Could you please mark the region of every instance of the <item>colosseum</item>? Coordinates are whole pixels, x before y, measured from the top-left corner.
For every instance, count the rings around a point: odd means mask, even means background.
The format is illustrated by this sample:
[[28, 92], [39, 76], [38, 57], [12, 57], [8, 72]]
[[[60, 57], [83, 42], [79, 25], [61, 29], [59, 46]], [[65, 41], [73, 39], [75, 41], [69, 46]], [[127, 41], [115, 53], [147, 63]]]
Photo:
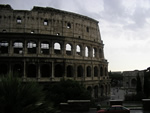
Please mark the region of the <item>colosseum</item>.
[[92, 97], [97, 98], [110, 95], [110, 80], [108, 74], [108, 63], [104, 56], [103, 50], [104, 46], [103, 42], [101, 38], [98, 23], [98, 21], [89, 17], [74, 13], [48, 7], [40, 7], [34, 6], [32, 10], [16, 10], [12, 9], [10, 5], [5, 5], [1, 4], [0, 7], [0, 70], [0, 75], [4, 75], [8, 73], [19, 76], [24, 81], [33, 80], [41, 83], [54, 82], [59, 82], [62, 78], [66, 79], [70, 79], [78, 81], [82, 83], [86, 86], [87, 90], [91, 91]]

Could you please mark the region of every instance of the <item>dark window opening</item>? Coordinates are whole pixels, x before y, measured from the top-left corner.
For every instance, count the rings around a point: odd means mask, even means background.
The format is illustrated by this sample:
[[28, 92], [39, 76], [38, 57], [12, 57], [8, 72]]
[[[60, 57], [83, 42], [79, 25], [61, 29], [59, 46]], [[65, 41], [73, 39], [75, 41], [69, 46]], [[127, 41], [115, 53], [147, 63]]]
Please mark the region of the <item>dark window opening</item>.
[[86, 31], [89, 32], [89, 27], [88, 28], [87, 26]]
[[36, 77], [36, 71], [37, 73], [36, 65], [32, 64], [29, 64], [27, 67], [27, 77]]
[[87, 77], [91, 77], [91, 67], [89, 65], [87, 68]]
[[77, 77], [83, 77], [83, 70], [82, 66], [78, 66], [77, 71]]
[[0, 53], [3, 54], [8, 53], [8, 45], [9, 45], [7, 41], [1, 41], [0, 44]]
[[54, 73], [55, 77], [63, 77], [63, 72], [64, 74], [63, 67], [63, 66], [59, 64], [57, 64], [56, 66], [55, 64], [55, 69]]
[[41, 77], [50, 77], [51, 75], [51, 70], [50, 65], [46, 64], [45, 64], [41, 66]]
[[107, 68], [105, 68], [105, 76], [107, 76], [108, 70], [107, 72]]
[[20, 77], [24, 76], [23, 75], [23, 68], [21, 64], [15, 64], [13, 68], [13, 76]]
[[94, 77], [98, 77], [98, 69], [96, 65], [94, 68]]
[[97, 98], [98, 98], [98, 86], [95, 86], [94, 89], [94, 97]]
[[67, 23], [67, 28], [70, 29], [71, 28], [71, 24], [69, 23]]
[[17, 18], [17, 22], [19, 25], [22, 21], [20, 17]]
[[100, 90], [101, 94], [100, 92], [101, 96], [103, 96], [104, 90], [103, 84], [102, 86], [101, 84]]
[[73, 77], [73, 67], [71, 66], [67, 66], [67, 77]]
[[2, 30], [3, 34], [4, 33], [8, 32], [6, 30]]
[[103, 76], [103, 67], [101, 67], [100, 70], [100, 76]]
[[44, 25], [47, 26], [48, 24], [48, 20], [44, 20]]

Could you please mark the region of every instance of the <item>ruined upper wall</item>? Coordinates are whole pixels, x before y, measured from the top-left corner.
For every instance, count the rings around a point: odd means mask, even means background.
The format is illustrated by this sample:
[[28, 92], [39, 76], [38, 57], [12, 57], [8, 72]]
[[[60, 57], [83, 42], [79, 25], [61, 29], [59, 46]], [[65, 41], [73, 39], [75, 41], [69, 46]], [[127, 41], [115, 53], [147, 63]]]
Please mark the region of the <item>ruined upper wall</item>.
[[26, 10], [13, 10], [10, 5], [0, 5], [0, 32], [15, 33], [30, 33], [41, 34], [54, 35], [58, 35], [66, 37], [70, 37], [84, 39], [99, 42], [101, 42], [100, 32], [99, 30], [98, 21], [95, 20], [86, 16], [81, 15], [69, 12], [56, 9], [47, 7], [46, 8], [40, 7], [35, 7], [31, 10], [30, 11]]

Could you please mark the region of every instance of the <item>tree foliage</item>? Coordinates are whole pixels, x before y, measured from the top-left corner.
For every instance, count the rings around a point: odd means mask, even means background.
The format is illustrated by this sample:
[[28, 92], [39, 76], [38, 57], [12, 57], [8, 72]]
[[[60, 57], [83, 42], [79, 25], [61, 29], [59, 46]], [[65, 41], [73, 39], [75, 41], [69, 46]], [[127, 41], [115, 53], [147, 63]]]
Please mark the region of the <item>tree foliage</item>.
[[9, 76], [1, 78], [0, 85], [0, 113], [46, 113], [51, 111], [51, 113], [54, 113], [52, 112], [53, 110], [52, 105], [48, 102], [45, 101], [45, 95], [42, 90], [42, 88], [38, 83], [32, 82], [24, 83], [19, 79], [10, 75]]
[[79, 82], [71, 80], [62, 80], [58, 83], [56, 83], [50, 86], [47, 86], [46, 90], [48, 91], [47, 96], [48, 100], [49, 100], [55, 103], [56, 106], [60, 105], [58, 104], [62, 102], [67, 102], [67, 100], [84, 100], [89, 99], [91, 98], [90, 94], [83, 85], [79, 84]]

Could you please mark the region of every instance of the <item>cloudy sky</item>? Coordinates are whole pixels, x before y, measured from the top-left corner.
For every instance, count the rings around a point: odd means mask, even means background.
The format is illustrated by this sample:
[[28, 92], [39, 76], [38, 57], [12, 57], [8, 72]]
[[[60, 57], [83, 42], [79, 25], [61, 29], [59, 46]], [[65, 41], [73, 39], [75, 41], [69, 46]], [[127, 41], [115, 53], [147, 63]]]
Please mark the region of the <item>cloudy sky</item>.
[[136, 69], [141, 70], [145, 69], [150, 66], [150, 0], [0, 0], [0, 4], [10, 4], [13, 9], [17, 9], [30, 10], [35, 6], [47, 7], [51, 7], [67, 11], [78, 13], [95, 19], [99, 21], [99, 25], [102, 39], [105, 45], [104, 46], [104, 50], [105, 58], [108, 60], [109, 64], [108, 70], [115, 71], [123, 71], [134, 70]]

